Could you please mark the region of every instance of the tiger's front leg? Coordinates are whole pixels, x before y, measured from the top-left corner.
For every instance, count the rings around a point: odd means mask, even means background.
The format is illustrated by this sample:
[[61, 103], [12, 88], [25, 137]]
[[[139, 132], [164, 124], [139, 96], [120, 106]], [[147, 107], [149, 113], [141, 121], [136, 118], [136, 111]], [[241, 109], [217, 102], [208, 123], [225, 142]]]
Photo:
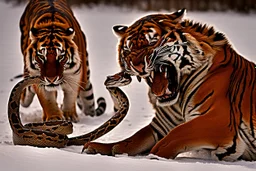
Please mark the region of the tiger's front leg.
[[57, 95], [56, 93], [58, 92], [54, 91], [48, 91], [44, 89], [46, 88], [33, 86], [35, 90], [38, 97], [40, 103], [43, 109], [43, 119], [44, 121], [55, 120], [63, 120], [64, 118], [62, 110], [59, 108], [56, 99]]
[[103, 144], [105, 143], [90, 142], [85, 144], [83, 150], [84, 152], [84, 149], [87, 154], [94, 154], [99, 153], [103, 155], [112, 155], [121, 154], [125, 153], [132, 156], [150, 151], [153, 146], [155, 145], [158, 140], [156, 133], [153, 130], [150, 125], [148, 125], [140, 130], [132, 136], [124, 140], [115, 143]]
[[32, 102], [35, 94], [35, 90], [34, 90], [33, 86], [29, 86], [23, 90], [21, 96], [20, 104], [24, 107], [29, 107], [29, 106]]
[[79, 87], [72, 89], [65, 87], [64, 89], [63, 87], [64, 95], [62, 108], [63, 114], [66, 120], [74, 122], [78, 122], [79, 120], [76, 110], [76, 100], [77, 98], [78, 90], [75, 89], [79, 89], [77, 88]]
[[187, 152], [197, 150], [206, 149], [211, 150], [214, 158], [221, 160], [233, 161], [240, 157], [244, 150], [244, 145], [242, 141], [235, 135], [235, 128], [228, 127], [228, 118], [223, 118], [223, 116], [211, 116], [201, 116], [178, 126], [171, 131], [153, 147], [150, 153], [161, 157], [169, 159], [173, 159], [179, 154], [183, 152]]

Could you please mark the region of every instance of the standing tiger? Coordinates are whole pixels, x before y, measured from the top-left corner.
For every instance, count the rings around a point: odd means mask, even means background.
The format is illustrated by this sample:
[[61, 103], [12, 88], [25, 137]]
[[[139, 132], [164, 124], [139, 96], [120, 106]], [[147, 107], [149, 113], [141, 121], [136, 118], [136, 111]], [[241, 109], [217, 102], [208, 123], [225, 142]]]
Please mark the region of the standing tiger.
[[136, 76], [139, 80], [144, 79], [149, 87], [149, 99], [156, 112], [152, 122], [127, 139], [118, 142], [107, 144], [92, 142], [85, 144], [84, 148], [87, 153], [98, 153], [112, 155], [123, 153], [130, 155], [142, 154], [146, 152], [162, 157], [174, 159], [179, 154], [185, 152], [204, 149], [210, 152], [213, 158], [221, 160], [232, 161], [240, 159], [247, 160], [256, 160], [256, 73], [255, 64], [245, 59], [236, 52], [222, 33], [217, 32], [211, 27], [183, 18], [185, 9], [169, 14], [159, 14], [146, 16], [138, 20], [130, 26], [115, 26], [114, 31], [120, 38], [118, 49], [118, 56], [121, 72], [107, 79], [112, 79], [112, 83], [107, 86], [120, 86], [129, 84], [132, 76]]
[[[21, 49], [24, 56], [24, 77], [40, 76], [42, 81], [41, 85], [37, 87], [33, 86], [26, 89], [23, 93], [21, 103], [24, 107], [31, 105], [35, 92], [43, 109], [43, 120], [60, 120], [65, 119], [77, 122], [78, 120], [78, 116], [76, 110], [76, 101], [84, 114], [93, 116], [96, 115], [100, 115], [105, 112], [106, 104], [104, 98], [98, 98], [98, 107], [95, 111], [94, 104], [94, 97], [92, 87], [90, 80], [90, 73], [88, 59], [88, 54], [86, 48], [86, 38], [66, 1], [67, 0], [31, 0], [28, 4], [20, 20], [21, 40]], [[64, 92], [64, 96], [62, 108], [60, 109], [56, 101], [56, 90], [61, 88]]]

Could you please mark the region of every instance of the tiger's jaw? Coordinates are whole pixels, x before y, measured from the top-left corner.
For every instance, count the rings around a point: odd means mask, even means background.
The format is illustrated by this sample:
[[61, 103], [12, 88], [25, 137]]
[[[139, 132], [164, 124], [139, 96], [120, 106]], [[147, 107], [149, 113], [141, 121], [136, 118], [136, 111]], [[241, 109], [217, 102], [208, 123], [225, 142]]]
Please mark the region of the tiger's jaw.
[[63, 84], [63, 79], [59, 79], [59, 77], [56, 77], [55, 80], [51, 80], [48, 78], [44, 78], [43, 85], [45, 89], [45, 90], [50, 91], [56, 91], [61, 89], [61, 85]]
[[158, 97], [157, 96], [157, 101], [156, 101], [158, 106], [170, 106], [176, 103], [179, 97], [179, 93], [177, 91], [169, 93], [169, 92], [168, 88], [165, 94], [165, 95]]
[[49, 85], [45, 85], [44, 87], [46, 91], [54, 91], [61, 90], [61, 85], [56, 85], [53, 84]]
[[154, 95], [155, 93], [157, 105], [162, 106], [168, 106], [172, 105], [176, 103], [179, 97], [179, 75], [175, 67], [176, 66], [170, 65], [164, 65], [166, 66], [162, 66], [159, 71], [152, 71], [154, 72], [154, 76], [152, 79], [152, 83], [151, 90]]

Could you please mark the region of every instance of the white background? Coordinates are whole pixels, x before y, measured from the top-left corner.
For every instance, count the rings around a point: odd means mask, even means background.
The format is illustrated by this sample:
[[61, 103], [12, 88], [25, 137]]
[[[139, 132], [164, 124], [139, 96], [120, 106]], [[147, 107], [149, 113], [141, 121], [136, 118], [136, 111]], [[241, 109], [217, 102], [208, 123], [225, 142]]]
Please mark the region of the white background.
[[[20, 43], [19, 20], [25, 7], [24, 5], [14, 8], [0, 1], [0, 48], [1, 52], [0, 73], [1, 82], [0, 87], [0, 170], [14, 170], [25, 171], [34, 170], [38, 171], [53, 170], [71, 171], [72, 169], [77, 171], [82, 170], [100, 170], [104, 171], [127, 170], [138, 171], [147, 170], [193, 170], [212, 171], [231, 170], [235, 171], [256, 170], [256, 162], [247, 162], [243, 161], [233, 162], [220, 162], [204, 159], [181, 157], [175, 160], [151, 160], [144, 156], [130, 157], [123, 155], [115, 157], [81, 154], [82, 146], [73, 146], [62, 149], [46, 148], [39, 148], [24, 146], [14, 146], [12, 143], [12, 134], [7, 117], [7, 103], [11, 89], [19, 80], [11, 82], [9, 78], [22, 73], [23, 65], [23, 59], [20, 49]], [[119, 71], [116, 53], [117, 38], [113, 35], [112, 30], [113, 25], [118, 24], [125, 24], [130, 25], [137, 19], [149, 13], [147, 13], [124, 9], [118, 9], [114, 7], [99, 6], [91, 9], [87, 7], [74, 8], [74, 12], [81, 25], [81, 26], [87, 37], [92, 81], [94, 87], [95, 97], [103, 96], [107, 101], [107, 113], [100, 117], [86, 117], [79, 113], [81, 119], [80, 122], [74, 125], [74, 132], [71, 136], [82, 134], [94, 129], [112, 116], [112, 102], [108, 93], [103, 84], [106, 77]], [[244, 15], [230, 12], [226, 13], [219, 13], [209, 12], [205, 13], [193, 12], [188, 11], [187, 18], [191, 18], [197, 21], [205, 22], [215, 26], [215, 29], [225, 33], [229, 40], [237, 51], [248, 59], [256, 61], [255, 49], [256, 29], [256, 14]], [[149, 123], [154, 113], [147, 99], [147, 88], [145, 83], [138, 83], [135, 78], [132, 83], [123, 89], [129, 97], [131, 106], [128, 115], [123, 122], [119, 125], [114, 130], [96, 141], [107, 142], [114, 142], [125, 138], [131, 135]], [[21, 108], [21, 116], [24, 123], [29, 122], [35, 122], [41, 120], [41, 108], [36, 99], [28, 109]], [[61, 96], [59, 96], [59, 101], [61, 101]], [[201, 157], [205, 157], [202, 153]]]

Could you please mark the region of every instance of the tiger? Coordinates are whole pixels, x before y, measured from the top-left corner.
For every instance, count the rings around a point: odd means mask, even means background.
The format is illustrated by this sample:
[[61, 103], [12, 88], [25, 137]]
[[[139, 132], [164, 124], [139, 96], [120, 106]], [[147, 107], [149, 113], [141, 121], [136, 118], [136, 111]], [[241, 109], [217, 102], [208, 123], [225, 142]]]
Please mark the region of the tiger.
[[[24, 78], [38, 76], [41, 78], [41, 84], [38, 86], [31, 86], [25, 89], [22, 94], [21, 103], [22, 106], [27, 107], [32, 103], [35, 93], [36, 94], [42, 107], [44, 121], [55, 120], [67, 120], [75, 122], [79, 121], [78, 115], [76, 109], [76, 103], [78, 106], [85, 115], [94, 116], [103, 114], [106, 108], [106, 104], [105, 100], [102, 96], [97, 101], [99, 107], [95, 109], [94, 97], [92, 84], [90, 80], [90, 72], [88, 59], [87, 44], [86, 38], [80, 26], [66, 0], [30, 0], [27, 5], [20, 19], [21, 43], [21, 50], [24, 57]], [[58, 90], [63, 90], [63, 104], [59, 107], [56, 99]]]
[[175, 159], [184, 152], [199, 151], [207, 151], [211, 159], [229, 161], [243, 160], [256, 161], [256, 73], [255, 64], [238, 54], [224, 34], [217, 31], [211, 26], [185, 18], [186, 8], [167, 14], [150, 14], [139, 19], [130, 26], [122, 25], [113, 26], [114, 33], [119, 37], [118, 50], [118, 61], [121, 71], [107, 79], [113, 79], [109, 87], [122, 86], [130, 84], [134, 75], [140, 81], [144, 79], [149, 88], [148, 94], [149, 100], [155, 110], [155, 115], [150, 123], [130, 137], [121, 141], [110, 143], [89, 142], [84, 145], [84, 151], [89, 154], [99, 153], [105, 155], [127, 154], [132, 156], [137, 155], [147, 155], [151, 158], [159, 158]]

